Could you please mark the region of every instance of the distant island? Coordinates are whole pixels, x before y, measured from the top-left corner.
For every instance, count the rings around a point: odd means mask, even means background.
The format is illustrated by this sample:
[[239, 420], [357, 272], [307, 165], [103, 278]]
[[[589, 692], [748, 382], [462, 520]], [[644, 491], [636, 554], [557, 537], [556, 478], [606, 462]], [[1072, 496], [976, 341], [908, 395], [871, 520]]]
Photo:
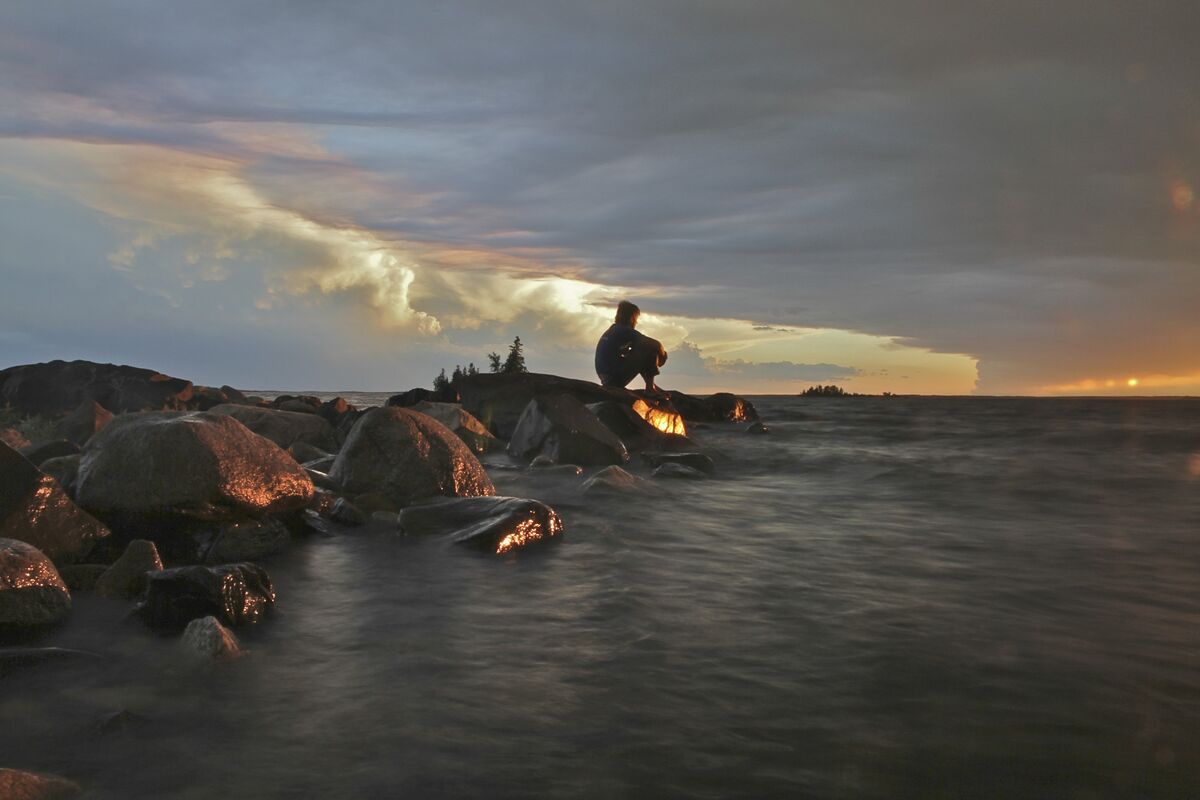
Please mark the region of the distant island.
[[[830, 384], [831, 385], [819, 385], [810, 387], [799, 394], [800, 397], [858, 397], [877, 396], [872, 395], [847, 392], [839, 386]], [[878, 396], [888, 397], [895, 396], [890, 392], [884, 392]]]

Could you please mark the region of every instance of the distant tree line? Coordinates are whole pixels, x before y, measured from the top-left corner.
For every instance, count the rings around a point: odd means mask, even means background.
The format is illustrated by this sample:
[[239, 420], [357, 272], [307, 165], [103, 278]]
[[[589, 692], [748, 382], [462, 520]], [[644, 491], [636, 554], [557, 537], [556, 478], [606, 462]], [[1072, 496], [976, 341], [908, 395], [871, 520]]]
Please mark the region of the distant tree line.
[[847, 392], [839, 386], [830, 384], [832, 385], [824, 385], [812, 386], [802, 392], [800, 396], [809, 397], [839, 397], [848, 396]]
[[[523, 344], [517, 335], [509, 348], [507, 356], [502, 359], [500, 354], [492, 352], [487, 355], [489, 362], [489, 372], [494, 373], [528, 373], [523, 352]], [[464, 377], [480, 374], [480, 370], [471, 362], [465, 369], [459, 365], [455, 366], [451, 374], [448, 378], [444, 367], [433, 381], [433, 387], [435, 391], [440, 393], [452, 391]]]

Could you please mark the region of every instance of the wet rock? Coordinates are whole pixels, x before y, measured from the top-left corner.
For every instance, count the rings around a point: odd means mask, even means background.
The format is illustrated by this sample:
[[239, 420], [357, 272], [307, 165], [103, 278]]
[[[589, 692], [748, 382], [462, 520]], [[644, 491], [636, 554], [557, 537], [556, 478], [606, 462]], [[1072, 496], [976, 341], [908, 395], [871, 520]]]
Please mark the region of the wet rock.
[[431, 416], [456, 434], [473, 452], [484, 453], [497, 446], [498, 440], [483, 424], [458, 404], [422, 401], [410, 407], [415, 411]]
[[121, 557], [104, 572], [97, 580], [94, 587], [97, 594], [102, 596], [127, 598], [139, 596], [145, 589], [147, 581], [147, 573], [156, 572], [163, 570], [163, 565], [157, 549], [153, 542], [146, 540], [135, 540], [129, 543]]
[[750, 434], [764, 434], [769, 433], [770, 428], [760, 421], [756, 421], [745, 428], [745, 433]]
[[[475, 456], [455, 434], [431, 417], [406, 408], [385, 407], [373, 409], [359, 419], [339, 453], [329, 474], [348, 494], [378, 493], [387, 497], [399, 507], [432, 496], [469, 496], [492, 495], [495, 491], [491, 481]], [[363, 510], [368, 509], [356, 500]]]
[[231, 416], [206, 412], [155, 412], [118, 417], [86, 445], [80, 465], [76, 495], [81, 505], [100, 514], [113, 516], [186, 514], [198, 518], [225, 519], [235, 515], [264, 515], [302, 509], [309, 504], [314, 491], [312, 481], [295, 460], [269, 440], [254, 434]]
[[69, 415], [58, 422], [55, 429], [58, 436], [69, 440], [82, 447], [93, 435], [101, 430], [111, 422], [114, 416], [112, 412], [93, 400], [84, 400]]
[[569, 394], [533, 397], [524, 411], [508, 446], [508, 455], [521, 460], [531, 460], [539, 455], [546, 455], [557, 463], [571, 463], [583, 465], [602, 465], [626, 463], [629, 459], [629, 454], [620, 439], [603, 425], [584, 405]]
[[595, 494], [641, 492], [645, 487], [645, 481], [630, 473], [621, 467], [613, 465], [601, 470], [583, 482], [580, 488], [583, 493], [591, 495]]
[[0, 630], [34, 628], [55, 624], [64, 620], [71, 608], [71, 598], [69, 592], [50, 559], [32, 545], [17, 540], [0, 538]]
[[214, 407], [210, 413], [226, 415], [235, 418], [253, 432], [265, 437], [286, 450], [299, 443], [316, 448], [323, 455], [338, 450], [332, 426], [310, 409], [306, 414], [284, 409], [267, 409], [243, 405], [227, 404]]
[[329, 515], [329, 519], [340, 524], [352, 527], [356, 527], [365, 524], [366, 520], [366, 515], [358, 508], [344, 498], [338, 498], [334, 503]]
[[220, 525], [203, 560], [208, 564], [221, 564], [257, 560], [284, 550], [291, 541], [291, 531], [280, 519], [264, 518], [224, 523]]
[[81, 454], [71, 455], [48, 459], [39, 465], [39, 470], [55, 480], [66, 494], [74, 500], [75, 491]]
[[0, 444], [4, 444], [15, 450], [28, 446], [32, 443], [21, 432], [14, 428], [10, 427], [0, 428]]
[[729, 393], [718, 393], [702, 398], [694, 397], [675, 390], [667, 393], [674, 406], [688, 422], [750, 422], [758, 419], [758, 414], [752, 403], [745, 399]]
[[213, 615], [222, 623], [232, 627], [256, 623], [273, 608], [276, 597], [270, 578], [262, 568], [249, 563], [216, 566], [193, 566], [173, 568], [149, 575], [146, 594], [136, 613], [150, 627], [158, 630], [175, 631], [183, 629], [191, 620]]
[[536, 500], [508, 497], [477, 497], [436, 501], [408, 507], [401, 512], [397, 526], [403, 535], [441, 535], [456, 543], [498, 554], [508, 553], [557, 536], [563, 532], [563, 523], [554, 509]]
[[293, 442], [287, 449], [296, 461], [302, 465], [310, 462], [327, 458], [332, 458], [331, 454], [319, 448], [304, 442]]
[[302, 466], [308, 469], [328, 474], [337, 456], [329, 455], [322, 458], [316, 459], [311, 461], [303, 462]]
[[60, 576], [70, 592], [93, 591], [96, 583], [101, 575], [108, 570], [110, 565], [106, 564], [65, 564], [57, 567]]
[[167, 376], [152, 370], [78, 360], [73, 362], [56, 361], [12, 367], [0, 372], [0, 405], [14, 408], [26, 413], [58, 415], [70, 412], [86, 401], [94, 401], [115, 413], [186, 408], [192, 394], [192, 382]]
[[39, 444], [23, 447], [18, 451], [31, 463], [39, 466], [46, 461], [55, 458], [80, 454], [79, 446], [67, 439], [58, 439]]
[[318, 397], [309, 395], [301, 395], [295, 396], [286, 394], [275, 397], [270, 403], [273, 408], [284, 410], [289, 410], [300, 413], [316, 414], [322, 405], [322, 401]]
[[54, 561], [71, 564], [85, 558], [99, 541], [110, 535], [109, 531], [103, 524], [76, 505], [53, 478], [41, 472], [15, 450], [0, 443], [0, 538], [16, 539], [32, 545]]
[[657, 467], [663, 464], [670, 463], [681, 464], [700, 471], [708, 475], [714, 475], [716, 471], [715, 463], [708, 455], [698, 452], [685, 452], [681, 453], [656, 453], [643, 455], [644, 460], [652, 466]]
[[317, 412], [319, 416], [329, 422], [332, 427], [337, 428], [340, 422], [346, 415], [355, 413], [358, 409], [340, 396], [325, 402], [320, 407]]
[[236, 636], [216, 618], [211, 615], [190, 621], [184, 630], [181, 639], [181, 646], [191, 656], [207, 660], [221, 660], [235, 658], [242, 654]]
[[695, 447], [686, 436], [686, 427], [682, 417], [667, 401], [638, 398], [630, 404], [611, 401], [591, 404], [586, 407], [601, 421], [604, 426], [617, 435], [630, 452], [679, 450]]
[[328, 491], [336, 492], [341, 490], [340, 485], [335, 481], [325, 472], [315, 469], [305, 467], [305, 471], [313, 483], [315, 487]]
[[78, 784], [56, 775], [30, 772], [5, 768], [0, 768], [0, 797], [4, 800], [64, 800], [77, 796], [82, 790]]
[[695, 480], [704, 480], [708, 479], [708, 475], [703, 471], [681, 463], [671, 462], [661, 464], [652, 471], [652, 477], [670, 479]]

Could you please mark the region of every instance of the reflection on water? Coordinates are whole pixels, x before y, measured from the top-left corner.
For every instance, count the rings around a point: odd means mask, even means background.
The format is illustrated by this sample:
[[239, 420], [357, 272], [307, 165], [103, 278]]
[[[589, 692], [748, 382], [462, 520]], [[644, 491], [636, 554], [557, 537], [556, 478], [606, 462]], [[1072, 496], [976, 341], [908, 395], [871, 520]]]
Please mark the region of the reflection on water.
[[[716, 425], [692, 434], [717, 457], [719, 478], [701, 483], [663, 483], [655, 499], [595, 500], [577, 493], [578, 479], [496, 471], [498, 492], [547, 498], [562, 514], [567, 533], [554, 547], [500, 558], [375, 530], [309, 542], [267, 564], [280, 596], [274, 618], [239, 634], [248, 657], [206, 670], [177, 657], [173, 644], [120, 621], [125, 604], [79, 594], [71, 623], [49, 643], [106, 653], [104, 662], [68, 662], [12, 673], [0, 685], [0, 751], [5, 765], [59, 772], [89, 786], [93, 797], [330, 796], [969, 796], [1003, 797], [1188, 796], [1200, 780], [1200, 483], [1191, 465], [1200, 447], [1200, 403], [1192, 401], [1088, 401], [933, 399], [755, 400], [772, 434], [754, 438]], [[138, 718], [122, 731], [93, 732], [97, 719], [123, 708]]]

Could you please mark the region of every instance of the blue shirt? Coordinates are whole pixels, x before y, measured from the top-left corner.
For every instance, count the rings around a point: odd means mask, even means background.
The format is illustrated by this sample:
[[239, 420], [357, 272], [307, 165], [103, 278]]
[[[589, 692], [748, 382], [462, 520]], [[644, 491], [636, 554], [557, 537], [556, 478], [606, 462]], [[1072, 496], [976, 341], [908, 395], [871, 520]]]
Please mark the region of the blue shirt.
[[643, 335], [630, 326], [618, 323], [614, 323], [601, 337], [597, 345], [595, 355], [595, 368], [598, 376], [603, 384], [607, 377], [616, 375], [622, 371], [624, 355]]

